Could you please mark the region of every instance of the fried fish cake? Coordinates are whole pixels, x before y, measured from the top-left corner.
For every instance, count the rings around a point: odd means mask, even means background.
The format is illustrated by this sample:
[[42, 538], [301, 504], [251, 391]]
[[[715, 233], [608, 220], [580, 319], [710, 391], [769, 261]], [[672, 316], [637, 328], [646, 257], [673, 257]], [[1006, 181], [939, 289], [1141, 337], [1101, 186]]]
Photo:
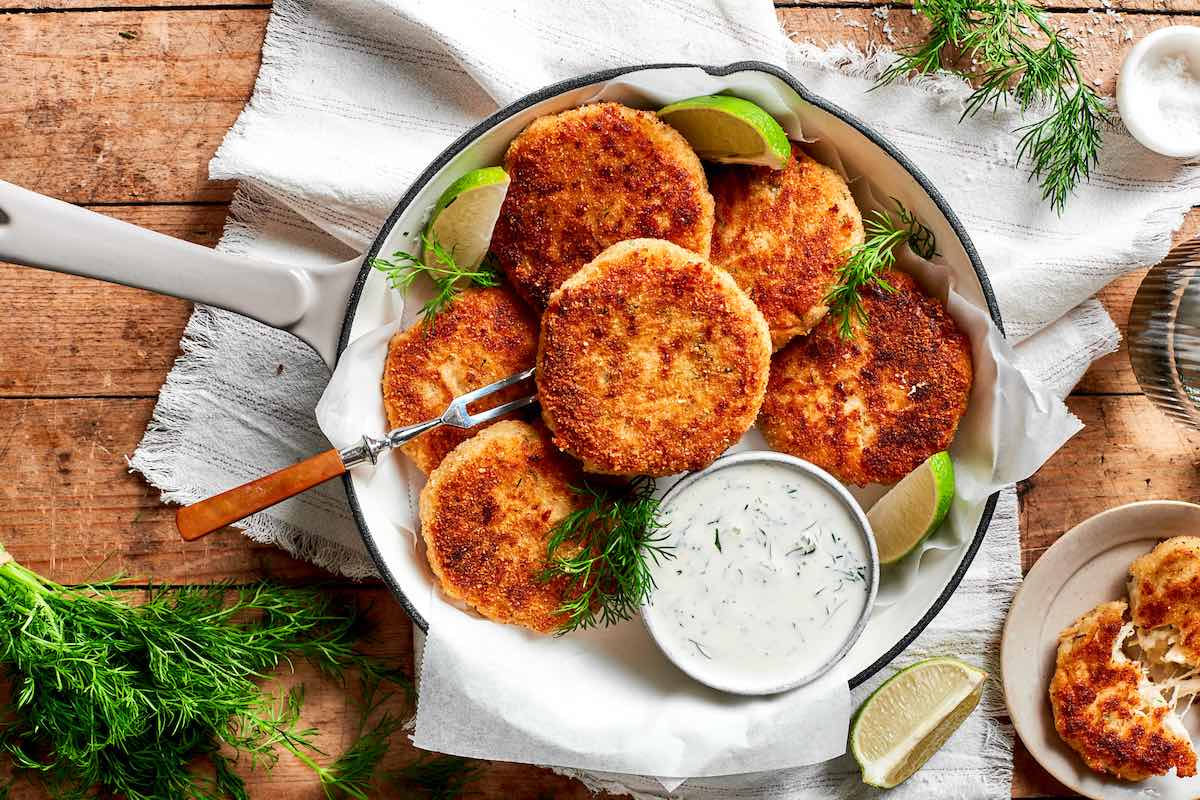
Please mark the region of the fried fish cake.
[[[430, 324], [420, 322], [392, 336], [381, 382], [388, 425], [392, 429], [431, 419], [441, 414], [454, 397], [534, 366], [539, 325], [532, 311], [507, 287], [468, 289], [455, 298]], [[427, 475], [452, 448], [479, 431], [442, 427], [423, 434], [401, 448]], [[531, 393], [532, 385], [525, 382], [492, 395], [471, 406], [478, 412]]]
[[512, 141], [504, 160], [511, 182], [492, 237], [491, 250], [523, 298], [540, 309], [563, 281], [609, 246], [624, 240], [645, 237], [669, 240], [707, 258], [713, 223], [713, 203], [701, 163], [683, 136], [651, 113], [612, 103], [598, 103], [539, 118]]
[[727, 270], [761, 310], [771, 330], [773, 346], [778, 350], [794, 337], [808, 333], [827, 313], [826, 297], [836, 284], [838, 271], [845, 262], [847, 250], [864, 241], [863, 219], [844, 180], [835, 170], [819, 163], [793, 144], [793, 157], [783, 169], [732, 165], [711, 167], [708, 179], [715, 204], [715, 219], [711, 251], [712, 263]]
[[852, 340], [841, 337], [838, 320], [829, 316], [806, 337], [795, 341], [774, 356], [768, 390], [759, 422], [770, 447], [814, 462], [842, 480], [856, 485], [896, 483], [934, 453], [948, 448], [967, 405], [973, 372], [970, 344], [940, 302], [925, 295], [909, 275], [894, 270], [882, 276], [896, 290], [893, 294], [872, 285], [860, 294], [870, 318], [867, 326], [858, 325]]
[[428, 561], [444, 592], [492, 620], [526, 627], [541, 632], [555, 631], [566, 618], [558, 612], [568, 583], [562, 576], [546, 583], [538, 578], [547, 565], [547, 541], [554, 524], [583, 505], [581, 497], [569, 488], [580, 480], [579, 465], [552, 445], [546, 431], [539, 425], [510, 420], [494, 424], [453, 449], [432, 472], [419, 500], [422, 535], [426, 544]]
[[1129, 593], [1132, 618], [1139, 631], [1139, 643], [1152, 662], [1200, 666], [1200, 537], [1180, 536], [1162, 542], [1151, 551], [1135, 560], [1130, 567]]
[[765, 392], [770, 360], [770, 335], [762, 315], [727, 273], [710, 265], [705, 259], [668, 241], [641, 239], [615, 244], [566, 281], [552, 297], [543, 317], [536, 378], [543, 417], [558, 446], [582, 460], [587, 471], [610, 474], [663, 476], [708, 465], [753, 425]]
[[1089, 768], [1135, 782], [1166, 773], [1174, 767], [1178, 776], [1196, 775], [1196, 756], [1185, 728], [1148, 678], [1144, 667], [1126, 657], [1120, 648], [1133, 629], [1124, 619], [1127, 604], [1118, 601], [1101, 604], [1060, 633], [1056, 665], [1049, 692], [1056, 729], [1064, 741], [1081, 755]]

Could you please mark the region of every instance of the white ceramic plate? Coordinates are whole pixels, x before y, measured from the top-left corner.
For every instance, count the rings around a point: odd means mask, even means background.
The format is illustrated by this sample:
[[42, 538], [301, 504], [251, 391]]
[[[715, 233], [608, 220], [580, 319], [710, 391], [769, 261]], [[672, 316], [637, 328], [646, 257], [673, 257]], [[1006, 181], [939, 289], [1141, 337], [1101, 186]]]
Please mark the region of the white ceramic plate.
[[[1103, 602], [1125, 599], [1129, 564], [1165, 538], [1200, 534], [1200, 505], [1179, 501], [1146, 501], [1109, 509], [1079, 524], [1053, 544], [1034, 565], [1014, 598], [1003, 633], [1001, 667], [1008, 708], [1016, 731], [1031, 754], [1052, 776], [1077, 793], [1096, 800], [1123, 800], [1127, 798], [1166, 800], [1192, 800], [1200, 796], [1200, 777], [1178, 778], [1172, 774], [1132, 784], [1090, 770], [1079, 756], [1061, 740], [1055, 729], [1047, 690], [1055, 667], [1058, 633], [1088, 611]], [[1189, 714], [1185, 721], [1194, 741], [1200, 742], [1200, 714]]]

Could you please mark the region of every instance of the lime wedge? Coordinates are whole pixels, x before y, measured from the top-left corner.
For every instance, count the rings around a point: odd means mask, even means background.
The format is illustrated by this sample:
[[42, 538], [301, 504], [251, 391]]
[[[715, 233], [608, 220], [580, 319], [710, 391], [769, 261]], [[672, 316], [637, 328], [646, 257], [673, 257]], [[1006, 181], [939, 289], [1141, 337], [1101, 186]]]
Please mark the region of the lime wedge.
[[872, 786], [892, 788], [910, 777], [941, 747], [978, 704], [988, 674], [954, 658], [942, 657], [921, 661], [896, 673], [865, 700], [851, 721], [850, 750], [862, 770], [863, 781]]
[[[497, 219], [509, 185], [509, 177], [502, 167], [494, 166], [470, 171], [453, 182], [438, 199], [425, 235], [450, 252], [458, 266], [465, 268], [476, 268], [486, 255]], [[424, 256], [427, 261], [431, 254], [426, 252]]]
[[782, 169], [791, 157], [791, 146], [783, 127], [764, 110], [753, 103], [739, 98], [721, 95], [713, 95], [692, 98], [668, 105], [658, 112], [659, 116], [683, 135], [702, 159], [724, 163], [750, 164]]
[[908, 555], [931, 535], [944, 521], [955, 494], [955, 481], [953, 465], [948, 453], [943, 451], [933, 455], [899, 482], [870, 509], [867, 516], [875, 536], [881, 564], [891, 564]]

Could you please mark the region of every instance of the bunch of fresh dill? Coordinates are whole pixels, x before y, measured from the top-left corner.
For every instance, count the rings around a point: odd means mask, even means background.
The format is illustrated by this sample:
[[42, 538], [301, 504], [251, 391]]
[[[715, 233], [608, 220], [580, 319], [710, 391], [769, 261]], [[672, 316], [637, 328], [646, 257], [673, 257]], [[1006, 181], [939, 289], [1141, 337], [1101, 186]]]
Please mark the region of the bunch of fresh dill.
[[151, 590], [145, 604], [133, 606], [121, 600], [111, 583], [70, 589], [47, 580], [16, 562], [0, 547], [0, 658], [12, 686], [12, 698], [3, 714], [0, 747], [17, 767], [39, 777], [54, 798], [79, 798], [118, 795], [131, 800], [171, 800], [248, 797], [234, 764], [271, 767], [282, 748], [315, 768], [328, 793], [341, 793], [347, 784], [337, 764], [327, 769], [316, 768], [313, 730], [300, 727], [302, 688], [279, 694], [266, 691], [256, 682], [289, 658], [306, 658], [330, 676], [344, 678], [351, 669], [373, 681], [405, 684], [401, 671], [360, 655], [355, 648], [364, 633], [361, 618], [318, 589], [289, 587], [265, 583], [239, 588], [228, 584]]
[[586, 505], [563, 518], [552, 530], [548, 543], [548, 566], [541, 576], [544, 581], [566, 577], [565, 601], [558, 611], [567, 615], [558, 633], [609, 625], [634, 617], [655, 586], [649, 561], [675, 557], [663, 542], [665, 538], [658, 515], [659, 501], [653, 497], [655, 486], [653, 479], [644, 476], [633, 479], [627, 486], [613, 487], [587, 482], [571, 489], [587, 500]]
[[434, 286], [435, 294], [423, 305], [421, 312], [426, 323], [431, 323], [462, 289], [464, 284], [468, 286], [489, 287], [498, 285], [500, 281], [499, 274], [487, 259], [476, 268], [463, 267], [456, 262], [452, 252], [448, 250], [435, 238], [423, 234], [422, 239], [428, 258], [423, 260], [415, 255], [402, 251], [395, 252], [391, 258], [376, 258], [372, 260], [372, 267], [385, 273], [392, 288], [406, 292], [420, 275], [427, 275]]
[[1029, 0], [915, 0], [914, 8], [933, 24], [927, 42], [904, 51], [900, 59], [879, 79], [883, 85], [911, 73], [934, 73], [961, 56], [978, 65], [981, 73], [962, 72], [978, 86], [967, 101], [963, 117], [972, 116], [988, 106], [994, 110], [1011, 97], [1022, 112], [1047, 108], [1048, 116], [1017, 131], [1022, 134], [1017, 151], [1018, 158], [1030, 160], [1032, 176], [1039, 177], [1044, 199], [1060, 214], [1070, 194], [1097, 162], [1103, 127], [1109, 122], [1109, 112], [1094, 90], [1083, 81], [1076, 55], [1060, 30], [1050, 24], [1042, 7]]
[[829, 311], [839, 321], [839, 332], [843, 339], [853, 338], [856, 328], [868, 324], [868, 314], [861, 298], [860, 291], [871, 283], [887, 293], [896, 290], [881, 276], [895, 264], [895, 248], [906, 243], [913, 252], [925, 259], [932, 259], [936, 254], [936, 243], [933, 233], [896, 199], [892, 198], [898, 209], [895, 218], [889, 211], [877, 210], [867, 215], [864, 221], [865, 241], [851, 248], [838, 272], [838, 282], [825, 298]]

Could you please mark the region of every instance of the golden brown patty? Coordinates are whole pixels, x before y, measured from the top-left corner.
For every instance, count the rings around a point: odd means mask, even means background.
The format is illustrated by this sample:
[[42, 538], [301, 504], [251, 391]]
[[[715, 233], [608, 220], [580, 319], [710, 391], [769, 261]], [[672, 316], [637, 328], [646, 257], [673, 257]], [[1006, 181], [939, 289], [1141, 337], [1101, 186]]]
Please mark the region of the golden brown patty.
[[547, 565], [547, 539], [554, 524], [581, 505], [580, 497], [568, 488], [580, 478], [579, 465], [553, 447], [544, 428], [519, 421], [501, 421], [485, 429], [450, 452], [430, 476], [420, 495], [421, 526], [430, 565], [446, 594], [469, 605], [486, 618], [546, 632], [558, 628], [565, 618], [556, 612], [564, 600], [565, 578], [544, 583], [537, 578]]
[[638, 237], [663, 238], [702, 255], [708, 256], [713, 223], [713, 203], [700, 161], [682, 135], [652, 114], [610, 102], [580, 107], [537, 119], [510, 144], [504, 162], [511, 181], [491, 242], [491, 249], [521, 295], [540, 309], [562, 282], [611, 244]]
[[537, 382], [544, 420], [554, 433], [555, 443], [582, 460], [588, 471], [622, 475], [667, 475], [708, 465], [752, 426], [766, 388], [770, 354], [769, 333], [760, 313], [728, 275], [695, 254], [669, 242], [641, 239], [615, 244], [565, 282], [552, 297], [545, 312], [538, 356]]
[[829, 310], [823, 300], [836, 283], [838, 270], [845, 261], [847, 250], [865, 239], [861, 215], [844, 180], [835, 170], [816, 162], [793, 144], [793, 158], [783, 170], [748, 166], [714, 166], [708, 175], [715, 204], [715, 218], [711, 254], [712, 263], [727, 270], [761, 310], [770, 327], [774, 348], [779, 349], [793, 337], [808, 333]]
[[1094, 608], [1060, 634], [1056, 666], [1049, 690], [1056, 730], [1066, 743], [1081, 754], [1090, 769], [1109, 773], [1132, 782], [1167, 773], [1173, 766], [1178, 776], [1190, 776], [1196, 773], [1196, 756], [1185, 730], [1156, 689], [1149, 682], [1144, 668], [1121, 653], [1121, 645], [1130, 631], [1124, 620], [1125, 602], [1109, 602]]
[[[439, 416], [454, 397], [534, 366], [539, 326], [534, 315], [511, 290], [501, 287], [468, 290], [459, 295], [428, 325], [420, 322], [394, 335], [390, 342], [382, 382], [385, 409], [390, 429], [413, 424]], [[425, 433], [402, 448], [427, 475], [451, 449], [478, 431], [444, 427]], [[530, 393], [533, 387], [528, 382], [507, 389], [472, 405], [472, 411], [481, 411]]]
[[1151, 551], [1135, 560], [1130, 568], [1129, 591], [1133, 621], [1141, 630], [1139, 638], [1151, 659], [1200, 667], [1200, 538], [1181, 536], [1162, 542]]
[[855, 338], [846, 341], [839, 333], [837, 320], [830, 315], [805, 338], [797, 340], [775, 355], [759, 425], [772, 448], [809, 460], [850, 484], [895, 483], [931, 455], [948, 447], [967, 404], [973, 375], [970, 343], [939, 302], [925, 295], [907, 273], [889, 272], [884, 277], [897, 291], [890, 294], [872, 286], [861, 293], [870, 321], [868, 327], [857, 326]]

